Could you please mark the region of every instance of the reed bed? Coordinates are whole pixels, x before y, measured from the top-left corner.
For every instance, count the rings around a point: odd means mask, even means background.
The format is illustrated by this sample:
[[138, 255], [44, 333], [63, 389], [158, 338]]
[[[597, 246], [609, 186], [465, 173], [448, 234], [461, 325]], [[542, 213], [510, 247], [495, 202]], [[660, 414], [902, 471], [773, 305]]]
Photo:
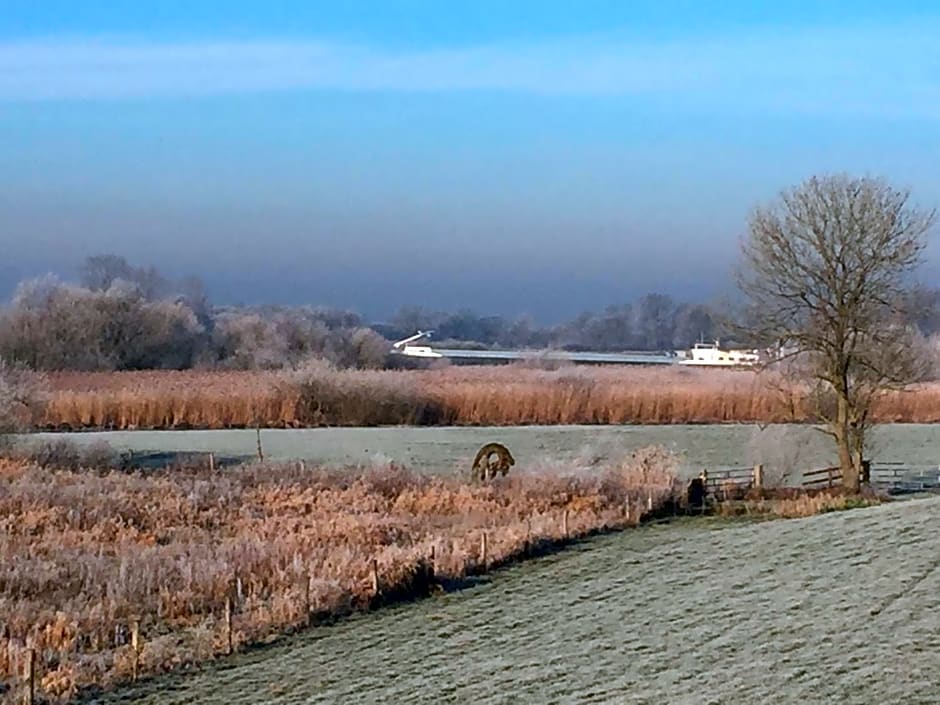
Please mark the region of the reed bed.
[[36, 421], [40, 427], [69, 429], [100, 428], [127, 429], [240, 428], [256, 425], [289, 427], [302, 425], [296, 416], [298, 401], [297, 389], [286, 384], [282, 375], [263, 372], [206, 372], [188, 370], [102, 373], [56, 373], [48, 377], [49, 398]]
[[[641, 515], [672, 503], [678, 491], [669, 455], [652, 449], [602, 471], [519, 475], [487, 485], [469, 485], [454, 479], [429, 478], [393, 466], [358, 472], [303, 468], [302, 464], [254, 465], [217, 472], [196, 468], [142, 474], [47, 469], [0, 460], [0, 702], [20, 702], [24, 692], [23, 676], [30, 648], [36, 656], [36, 687], [40, 700], [65, 701], [90, 689], [111, 687], [134, 678], [197, 663], [330, 617], [428, 593], [436, 587], [594, 531], [635, 525]], [[139, 625], [140, 640], [134, 645], [134, 624]]]
[[[799, 388], [779, 384], [772, 376], [745, 371], [688, 369], [613, 368], [566, 368], [550, 371], [521, 367], [458, 367], [421, 371], [371, 371], [335, 370], [320, 364], [289, 373], [174, 371], [102, 373], [63, 373], [51, 375], [49, 401], [35, 419], [36, 426], [48, 429], [154, 429], [400, 425], [520, 425], [543, 424], [797, 423], [813, 421], [812, 411]], [[940, 384], [928, 384], [885, 395], [876, 405], [874, 417], [878, 422], [940, 422]]]

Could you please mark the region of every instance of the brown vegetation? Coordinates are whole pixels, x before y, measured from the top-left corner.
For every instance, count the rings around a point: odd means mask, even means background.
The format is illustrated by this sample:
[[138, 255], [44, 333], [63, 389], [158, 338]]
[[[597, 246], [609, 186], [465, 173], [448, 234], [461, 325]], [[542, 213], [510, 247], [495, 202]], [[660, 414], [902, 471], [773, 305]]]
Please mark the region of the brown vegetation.
[[[725, 370], [629, 368], [565, 368], [551, 371], [520, 367], [457, 367], [420, 371], [378, 371], [338, 370], [319, 363], [292, 373], [168, 371], [105, 373], [62, 373], [50, 375], [51, 394], [45, 409], [34, 419], [39, 427], [72, 429], [95, 428], [134, 429], [273, 427], [384, 425], [477, 425], [786, 422], [812, 422], [811, 407], [799, 389], [777, 384], [766, 374]], [[933, 384], [884, 395], [875, 405], [874, 418], [880, 422], [940, 422], [940, 386]]]
[[9, 364], [0, 357], [0, 449], [4, 444], [4, 435], [28, 429], [31, 424], [33, 412], [41, 405], [41, 392], [43, 388], [43, 377], [21, 366]]
[[[468, 485], [454, 479], [424, 477], [393, 467], [358, 474], [288, 465], [253, 465], [222, 472], [193, 469], [144, 474], [55, 470], [0, 460], [0, 690], [10, 702], [23, 696], [22, 675], [29, 648], [36, 650], [38, 691], [42, 698], [65, 699], [84, 689], [130, 680], [137, 661], [141, 673], [155, 673], [211, 658], [233, 647], [262, 641], [318, 619], [426, 593], [439, 581], [453, 581], [561, 541], [598, 530], [633, 525], [642, 513], [667, 504], [677, 490], [668, 455], [656, 451], [641, 453], [626, 463], [589, 476], [549, 474], [504, 478], [488, 485]], [[134, 650], [131, 635], [134, 623], [140, 626], [140, 649]], [[235, 610], [230, 633], [225, 620], [227, 600]], [[374, 594], [373, 568], [380, 592]]]
[[744, 516], [760, 518], [801, 518], [834, 511], [839, 511], [876, 505], [885, 501], [888, 497], [873, 490], [864, 490], [861, 494], [853, 493], [842, 488], [815, 490], [806, 490], [781, 488], [767, 491], [748, 491], [738, 498], [719, 502], [715, 507], [717, 515], [725, 517]]

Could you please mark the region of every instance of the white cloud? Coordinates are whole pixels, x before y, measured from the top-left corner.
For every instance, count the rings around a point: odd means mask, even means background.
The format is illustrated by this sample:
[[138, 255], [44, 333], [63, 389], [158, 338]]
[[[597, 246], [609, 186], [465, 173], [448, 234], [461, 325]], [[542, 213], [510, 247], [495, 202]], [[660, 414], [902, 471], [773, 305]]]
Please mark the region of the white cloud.
[[80, 100], [202, 96], [273, 91], [325, 90], [411, 92], [500, 91], [549, 95], [637, 96], [681, 107], [692, 105], [728, 111], [752, 109], [816, 114], [862, 114], [940, 118], [940, 22], [930, 20], [911, 26], [846, 28], [736, 34], [721, 38], [692, 38], [668, 41], [642, 41], [614, 36], [574, 38], [541, 43], [492, 45], [436, 50], [392, 50], [320, 41], [157, 42], [109, 39], [48, 39], [0, 43], [0, 101]]

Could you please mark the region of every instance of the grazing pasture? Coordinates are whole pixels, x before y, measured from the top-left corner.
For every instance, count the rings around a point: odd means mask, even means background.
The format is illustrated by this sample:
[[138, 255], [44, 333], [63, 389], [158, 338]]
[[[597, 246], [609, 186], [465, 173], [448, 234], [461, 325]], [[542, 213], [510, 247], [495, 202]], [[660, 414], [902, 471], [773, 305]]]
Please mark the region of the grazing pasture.
[[[811, 426], [799, 425], [761, 427], [743, 424], [719, 425], [651, 425], [599, 426], [326, 428], [306, 429], [270, 429], [260, 432], [265, 457], [274, 460], [298, 459], [331, 466], [369, 466], [394, 461], [426, 474], [451, 475], [469, 472], [475, 452], [484, 444], [495, 440], [506, 444], [514, 454], [519, 471], [598, 467], [648, 445], [663, 446], [678, 457], [681, 471], [697, 474], [701, 469], [765, 464], [771, 480], [834, 464], [833, 449], [829, 439]], [[208, 431], [120, 431], [71, 434], [40, 434], [23, 438], [25, 442], [67, 441], [87, 448], [106, 442], [116, 450], [136, 453], [137, 461], [159, 466], [180, 454], [206, 462], [209, 452], [220, 462], [254, 458], [257, 448], [257, 431], [232, 429]], [[940, 424], [887, 424], [876, 427], [871, 434], [871, 458], [883, 461], [903, 461], [915, 466], [940, 465]]]

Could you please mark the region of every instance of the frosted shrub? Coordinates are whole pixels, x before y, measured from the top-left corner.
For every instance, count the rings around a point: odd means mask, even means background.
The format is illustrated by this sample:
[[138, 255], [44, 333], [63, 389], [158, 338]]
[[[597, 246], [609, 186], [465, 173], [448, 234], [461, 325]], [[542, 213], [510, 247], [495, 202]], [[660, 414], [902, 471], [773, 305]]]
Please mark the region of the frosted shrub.
[[43, 400], [43, 380], [41, 376], [21, 366], [9, 364], [0, 357], [0, 448], [8, 444], [10, 440], [3, 440], [6, 436], [26, 429], [38, 413]]

